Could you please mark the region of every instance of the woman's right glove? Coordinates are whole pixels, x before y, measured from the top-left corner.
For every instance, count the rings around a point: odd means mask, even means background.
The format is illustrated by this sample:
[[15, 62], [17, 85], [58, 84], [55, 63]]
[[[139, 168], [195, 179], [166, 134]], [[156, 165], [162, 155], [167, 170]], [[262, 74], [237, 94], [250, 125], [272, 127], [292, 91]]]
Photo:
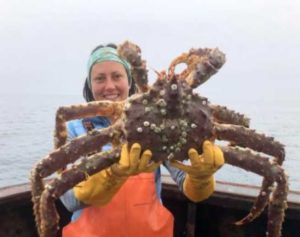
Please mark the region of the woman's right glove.
[[203, 152], [200, 156], [197, 151], [193, 148], [188, 151], [189, 158], [191, 162], [191, 165], [186, 165], [176, 160], [171, 162], [171, 165], [176, 167], [186, 172], [186, 176], [183, 185], [183, 192], [191, 201], [198, 202], [208, 198], [213, 192], [215, 187], [215, 182], [213, 174], [224, 164], [224, 158], [222, 150], [218, 146], [207, 140], [203, 144]]
[[149, 150], [144, 151], [141, 156], [141, 147], [139, 143], [134, 143], [131, 147], [130, 152], [128, 152], [127, 143], [122, 146], [121, 156], [119, 162], [119, 163], [114, 164], [110, 167], [95, 174], [87, 178], [87, 180], [83, 181], [74, 187], [73, 190], [76, 198], [80, 201], [84, 203], [89, 205], [102, 206], [108, 203], [112, 198], [116, 194], [128, 177], [132, 175], [136, 175], [143, 172], [152, 172], [162, 163], [157, 163], [151, 162], [152, 152]]

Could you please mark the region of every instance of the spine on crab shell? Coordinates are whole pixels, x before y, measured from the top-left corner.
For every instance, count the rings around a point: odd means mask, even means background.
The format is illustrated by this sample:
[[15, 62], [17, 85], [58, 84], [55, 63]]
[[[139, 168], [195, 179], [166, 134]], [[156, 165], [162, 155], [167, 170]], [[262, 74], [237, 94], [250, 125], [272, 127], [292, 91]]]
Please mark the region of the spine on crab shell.
[[56, 236], [57, 230], [58, 230], [59, 216], [56, 209], [55, 202], [60, 196], [68, 190], [73, 187], [80, 182], [84, 180], [89, 176], [94, 174], [110, 166], [114, 163], [118, 161], [120, 156], [120, 147], [108, 152], [101, 152], [93, 155], [86, 159], [84, 159], [77, 165], [68, 170], [64, 171], [62, 174], [46, 185], [45, 190], [41, 196], [40, 212], [41, 218], [40, 216], [41, 221], [39, 222], [40, 228], [40, 237], [49, 237]]
[[[224, 154], [225, 162], [234, 166], [240, 167], [244, 169], [255, 173], [264, 177], [263, 185], [262, 189], [253, 206], [253, 207], [248, 215], [240, 221], [235, 224], [243, 224], [247, 223], [251, 221], [260, 215], [266, 205], [270, 202], [269, 205], [267, 233], [267, 237], [281, 237], [281, 231], [282, 225], [284, 218], [284, 214], [287, 207], [287, 202], [288, 186], [287, 177], [282, 168], [275, 162], [270, 162], [269, 158], [263, 156], [259, 153], [255, 154], [249, 150], [242, 150], [237, 148], [227, 147], [221, 147]], [[275, 187], [274, 192], [271, 186], [275, 181], [277, 185]], [[271, 191], [273, 193], [269, 195]]]
[[181, 103], [182, 95], [181, 97], [182, 91], [181, 85], [182, 86], [176, 75], [173, 75], [170, 79], [168, 83], [168, 87], [167, 85], [165, 91], [166, 96], [164, 96], [164, 97], [166, 101], [166, 109], [168, 117], [179, 116], [177, 115], [182, 115], [183, 111], [183, 108], [179, 105], [183, 104]]
[[219, 123], [225, 123], [229, 124], [240, 125], [245, 127], [249, 127], [250, 125], [250, 119], [244, 115], [231, 110], [224, 106], [216, 105], [209, 104], [210, 109], [211, 108], [214, 119]]
[[141, 49], [136, 45], [128, 41], [127, 41], [120, 45], [119, 44], [118, 51], [119, 55], [124, 58], [130, 63], [132, 67], [131, 71], [133, 79], [136, 83], [139, 90], [139, 91], [143, 92], [147, 92], [149, 90], [148, 85], [148, 77], [147, 73], [148, 71], [146, 67], [146, 61], [142, 59], [141, 54]]

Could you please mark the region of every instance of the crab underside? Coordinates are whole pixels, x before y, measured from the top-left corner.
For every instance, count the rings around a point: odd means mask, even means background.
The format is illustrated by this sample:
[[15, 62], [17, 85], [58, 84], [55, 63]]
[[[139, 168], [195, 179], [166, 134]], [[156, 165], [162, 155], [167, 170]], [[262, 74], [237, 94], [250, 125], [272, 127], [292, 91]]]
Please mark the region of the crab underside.
[[[249, 119], [240, 114], [221, 106], [210, 104], [206, 98], [194, 93], [193, 89], [202, 84], [220, 69], [225, 62], [225, 55], [217, 49], [193, 49], [173, 60], [167, 72], [158, 73], [158, 78], [152, 87], [148, 86], [146, 63], [141, 58], [140, 48], [128, 41], [118, 47], [120, 55], [127, 59], [132, 64], [132, 74], [140, 92], [121, 102], [99, 101], [59, 108], [56, 117], [55, 150], [39, 162], [32, 171], [31, 177], [34, 211], [38, 232], [41, 237], [51, 237], [56, 236], [59, 218], [55, 206], [55, 200], [78, 183], [86, 179], [86, 176], [94, 174], [118, 161], [120, 154], [120, 146], [127, 142], [129, 146], [135, 142], [139, 142], [143, 149], [151, 149], [154, 161], [169, 160], [182, 160], [186, 158], [188, 149], [192, 147], [199, 150], [204, 140], [221, 140], [228, 141], [229, 146], [221, 146], [226, 163], [263, 176], [261, 191], [248, 215], [235, 224], [239, 225], [248, 223], [260, 215], [266, 206], [269, 205], [267, 232], [268, 237], [281, 237], [281, 229], [287, 204], [288, 183], [287, 178], [281, 165], [285, 156], [284, 146], [270, 137], [249, 128]], [[99, 115], [107, 117], [112, 121], [112, 125], [107, 128], [90, 132], [67, 143], [66, 121], [81, 118], [91, 117]], [[79, 163], [66, 170], [45, 186], [42, 179], [85, 156]], [[179, 74], [174, 74], [175, 66], [180, 63], [186, 63], [187, 68]], [[112, 143], [113, 149], [107, 152], [101, 152], [102, 146], [108, 143]]]

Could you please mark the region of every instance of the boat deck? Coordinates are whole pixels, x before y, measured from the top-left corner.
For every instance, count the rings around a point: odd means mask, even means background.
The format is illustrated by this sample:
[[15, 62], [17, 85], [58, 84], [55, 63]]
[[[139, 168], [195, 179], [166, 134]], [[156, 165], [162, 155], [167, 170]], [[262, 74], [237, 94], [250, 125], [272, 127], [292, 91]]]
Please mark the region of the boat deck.
[[[244, 226], [236, 226], [232, 224], [246, 215], [250, 209], [259, 191], [259, 187], [223, 182], [217, 182], [216, 189], [213, 195], [205, 201], [197, 204], [191, 202], [179, 191], [170, 176], [162, 175], [163, 184], [162, 197], [164, 205], [172, 212], [175, 217], [175, 224], [174, 237], [190, 236], [223, 237], [262, 237], [266, 236], [267, 211], [251, 223]], [[29, 184], [23, 184], [0, 189], [0, 236], [11, 237], [19, 236], [22, 237], [33, 237], [37, 236], [33, 217], [30, 190]], [[298, 236], [300, 232], [300, 192], [290, 191], [288, 197], [288, 208], [286, 212], [286, 218], [283, 226], [282, 237]], [[58, 200], [57, 207], [61, 217], [60, 226], [66, 225], [70, 219], [70, 214]], [[60, 232], [57, 237], [61, 236]]]

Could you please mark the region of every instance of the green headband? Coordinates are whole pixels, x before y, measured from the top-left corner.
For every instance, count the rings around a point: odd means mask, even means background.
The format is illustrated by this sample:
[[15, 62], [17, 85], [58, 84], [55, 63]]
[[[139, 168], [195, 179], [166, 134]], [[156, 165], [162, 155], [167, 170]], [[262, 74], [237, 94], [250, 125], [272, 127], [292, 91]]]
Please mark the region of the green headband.
[[125, 67], [128, 77], [129, 83], [129, 87], [131, 84], [131, 67], [129, 63], [124, 59], [119, 56], [116, 49], [109, 47], [103, 47], [96, 50], [91, 54], [87, 65], [88, 79], [88, 83], [90, 90], [91, 88], [91, 79], [90, 75], [92, 67], [95, 63], [97, 63], [107, 61], [113, 61], [117, 62], [121, 64]]

